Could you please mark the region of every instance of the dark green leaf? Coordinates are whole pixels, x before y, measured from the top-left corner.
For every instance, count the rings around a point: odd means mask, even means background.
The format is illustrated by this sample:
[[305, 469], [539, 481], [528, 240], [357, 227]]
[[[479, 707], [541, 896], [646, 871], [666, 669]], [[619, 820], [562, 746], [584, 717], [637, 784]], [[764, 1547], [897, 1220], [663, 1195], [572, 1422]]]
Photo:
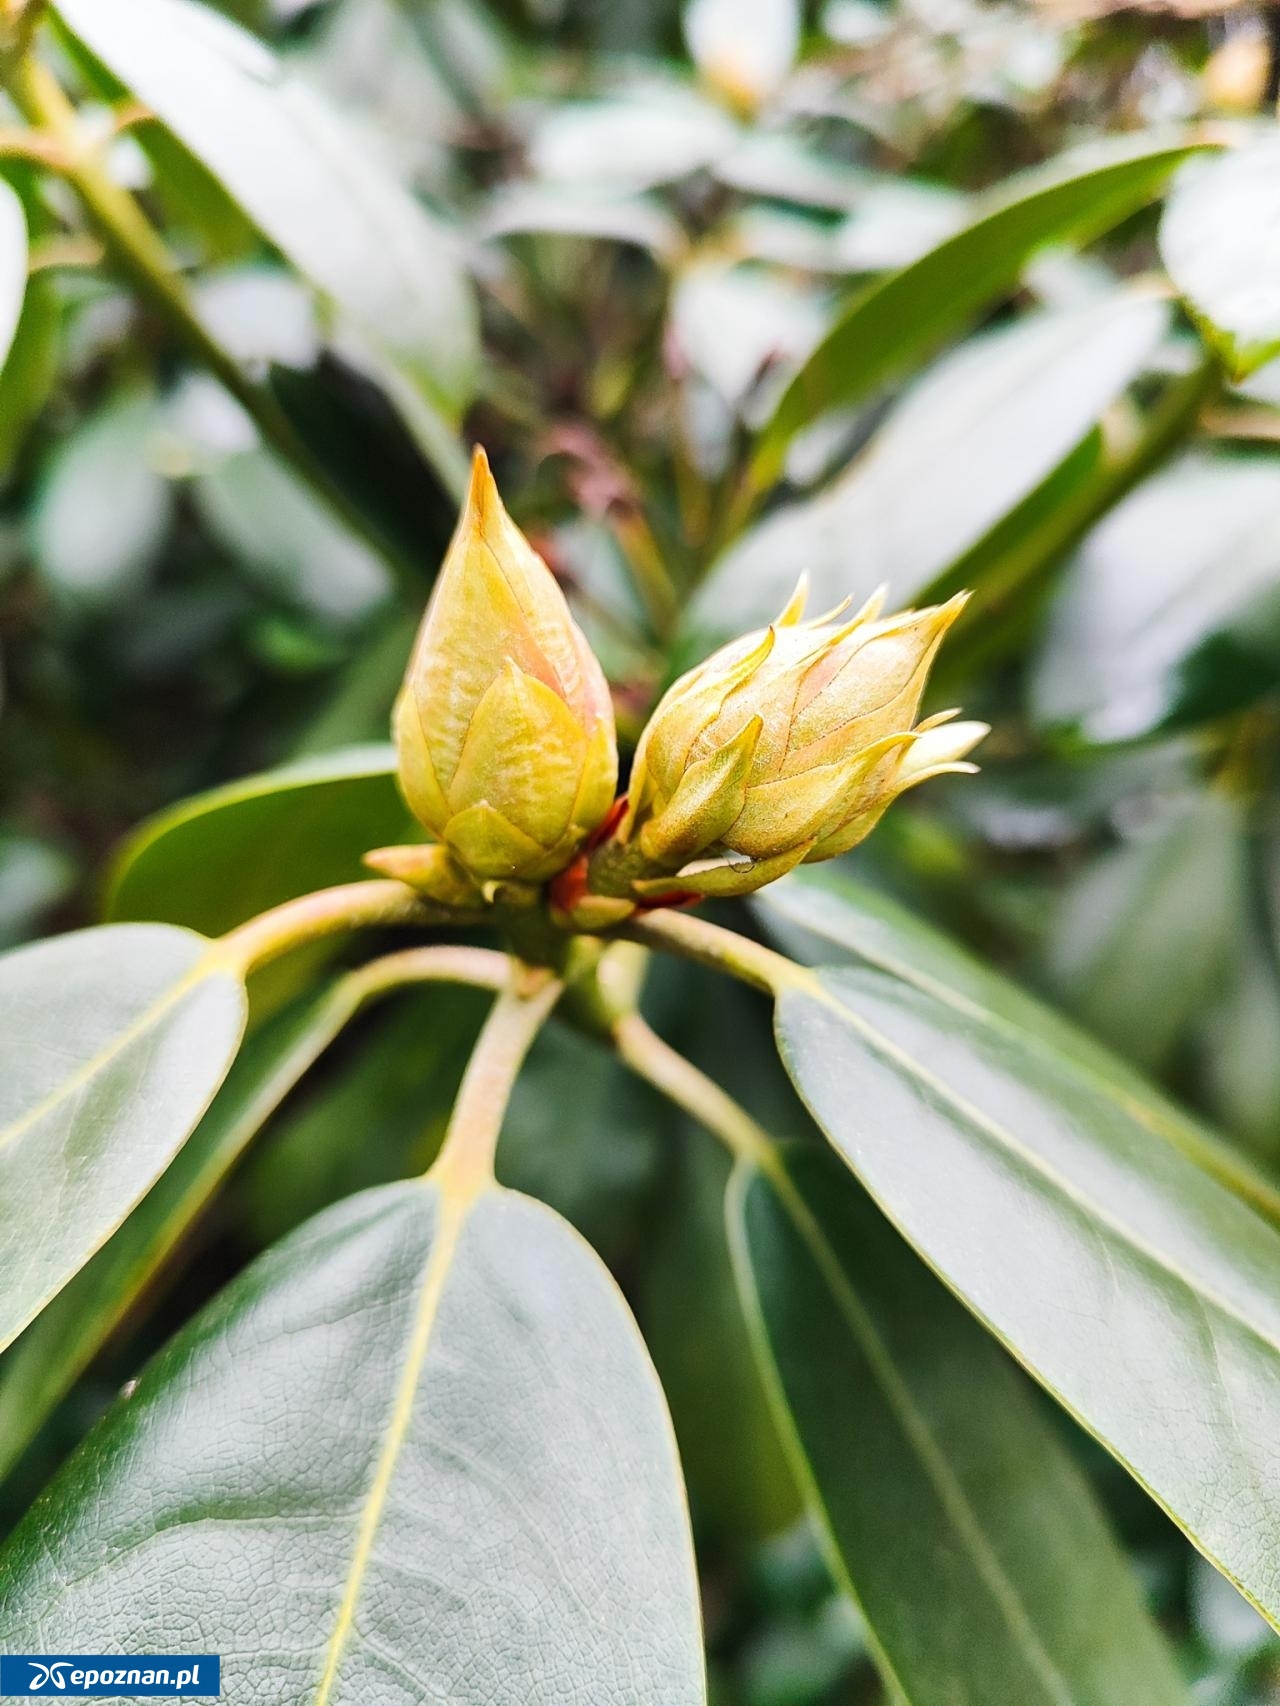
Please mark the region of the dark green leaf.
[[834, 1157], [816, 1150], [791, 1151], [776, 1183], [748, 1168], [736, 1179], [729, 1210], [739, 1281], [797, 1468], [825, 1535], [832, 1568], [860, 1604], [887, 1679], [908, 1703], [956, 1706], [1031, 1705], [1168, 1706], [1187, 1699], [1134, 1580], [1093, 1501], [1091, 1490], [1002, 1352], [905, 1247]]
[[3, 1559], [0, 1643], [76, 1651], [95, 1641], [126, 1653], [184, 1646], [221, 1653], [228, 1698], [377, 1706], [437, 1696], [455, 1706], [598, 1706], [609, 1700], [700, 1706], [705, 1699], [696, 1584], [675, 1450], [658, 1383], [619, 1292], [597, 1258], [551, 1210], [496, 1188], [461, 1206], [427, 1181], [369, 1192], [326, 1212], [258, 1262], [181, 1335], [73, 1459], [13, 1538]]
[[1008, 1028], [879, 973], [837, 969], [817, 974], [811, 987], [784, 991], [777, 1010], [779, 1047], [815, 1118], [893, 1223], [992, 1331], [1121, 1460], [1207, 1555], [1280, 1627], [1280, 1457], [1280, 1234], [1177, 1149], [1159, 1140], [1111, 1086]]
[[393, 748], [371, 745], [322, 754], [228, 785], [179, 804], [138, 828], [118, 855], [112, 875], [106, 912], [114, 919], [158, 919], [217, 934], [295, 896], [366, 874], [359, 862], [365, 850], [405, 839], [409, 819], [395, 785]]
[[200, 936], [167, 926], [128, 925], [81, 931], [14, 951], [0, 959], [0, 1348], [8, 1344], [107, 1240], [168, 1164], [205, 1110], [236, 1052], [245, 1022], [244, 983]]
[[938, 348], [946, 338], [1010, 288], [1031, 256], [1053, 243], [1088, 241], [1115, 225], [1156, 196], [1172, 171], [1196, 144], [1189, 139], [1138, 137], [1098, 142], [1008, 182], [970, 224], [907, 267], [870, 287], [851, 305], [788, 388], [764, 434], [759, 455], [761, 479], [776, 470], [791, 436], [828, 410], [860, 401]]

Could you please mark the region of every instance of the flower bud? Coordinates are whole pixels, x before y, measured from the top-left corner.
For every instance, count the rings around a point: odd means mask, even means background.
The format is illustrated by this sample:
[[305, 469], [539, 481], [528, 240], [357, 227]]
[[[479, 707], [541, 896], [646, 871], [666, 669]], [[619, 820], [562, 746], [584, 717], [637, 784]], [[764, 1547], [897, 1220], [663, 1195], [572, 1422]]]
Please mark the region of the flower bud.
[[736, 895], [750, 893], [798, 864], [834, 857], [862, 841], [897, 794], [935, 774], [975, 768], [961, 761], [987, 730], [985, 724], [952, 722], [953, 711], [914, 726], [915, 716], [936, 649], [965, 604], [964, 594], [938, 606], [881, 619], [879, 596], [844, 624], [830, 616], [803, 623], [804, 583], [772, 627], [733, 642], [675, 683], [656, 708], [637, 751], [625, 815], [614, 838], [593, 856], [589, 887], [598, 893], [652, 898], [661, 894]]
[[424, 618], [393, 716], [401, 785], [412, 812], [449, 857], [425, 849], [416, 861], [400, 859], [397, 873], [455, 904], [471, 880], [481, 890], [500, 882], [541, 883], [566, 867], [610, 811], [618, 776], [612, 705], [602, 670], [545, 563], [511, 520], [502, 503], [482, 450], [477, 450], [465, 505]]

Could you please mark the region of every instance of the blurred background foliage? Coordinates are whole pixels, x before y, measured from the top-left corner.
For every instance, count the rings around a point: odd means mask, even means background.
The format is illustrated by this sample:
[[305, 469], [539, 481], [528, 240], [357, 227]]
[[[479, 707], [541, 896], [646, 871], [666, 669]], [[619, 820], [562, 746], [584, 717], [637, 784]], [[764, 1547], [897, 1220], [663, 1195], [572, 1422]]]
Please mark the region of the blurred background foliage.
[[[14, 333], [0, 383], [0, 944], [114, 913], [224, 928], [282, 895], [354, 872], [361, 849], [405, 833], [384, 750], [386, 714], [455, 509], [465, 441], [486, 444], [512, 508], [563, 581], [611, 674], [625, 743], [667, 680], [717, 639], [770, 617], [806, 568], [823, 603], [888, 582], [895, 604], [975, 589], [939, 670], [938, 695], [993, 723], [980, 779], [912, 796], [848, 862], [857, 878], [945, 928], [1058, 1005], [1228, 1133], [1264, 1174], [1280, 1171], [1280, 478], [1280, 13], [1264, 5], [1060, 0], [241, 0], [222, 9], [278, 57], [182, 0], [69, 0], [41, 26], [40, 53], [77, 113], [15, 90], [26, 116], [75, 127], [83, 170], [30, 157], [13, 107], [0, 122], [0, 329]], [[675, 1411], [698, 1525], [716, 1706], [845, 1706], [882, 1699], [854, 1611], [833, 1592], [774, 1440], [731, 1288], [718, 1157], [584, 1042], [554, 1030], [540, 1040], [504, 1140], [504, 1174], [569, 1213], [614, 1264], [642, 1319]], [[160, 1338], [261, 1246], [342, 1193], [422, 1164], [439, 1135], [480, 1006], [430, 991], [371, 1012], [294, 1095], [241, 1075], [273, 1115], [164, 1273], [72, 1366], [80, 1378], [30, 1446], [19, 1417], [42, 1367], [20, 1341], [0, 1371], [10, 1516]], [[1099, 1487], [1204, 1706], [1280, 1702], [1277, 1640], [1123, 1475], [1058, 1416]], [[648, 996], [664, 1027], [778, 1131], [801, 1122], [747, 995], [667, 969]], [[160, 257], [150, 270], [95, 217], [123, 187]], [[303, 1025], [285, 982], [259, 992], [262, 1027]], [[117, 854], [133, 825], [195, 792], [227, 784], [210, 806], [173, 812]], [[171, 259], [180, 305], [156, 282]], [[237, 779], [289, 765], [263, 787]]]

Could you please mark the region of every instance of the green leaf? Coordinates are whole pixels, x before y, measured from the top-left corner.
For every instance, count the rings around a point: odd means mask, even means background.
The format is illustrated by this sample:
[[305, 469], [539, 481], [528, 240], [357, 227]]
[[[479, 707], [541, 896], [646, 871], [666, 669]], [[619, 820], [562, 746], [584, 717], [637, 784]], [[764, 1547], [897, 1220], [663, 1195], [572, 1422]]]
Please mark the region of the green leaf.
[[13, 951], [0, 959], [0, 1348], [8, 1344], [107, 1240], [171, 1160], [205, 1110], [237, 1050], [246, 1016], [243, 983], [201, 936], [166, 926], [127, 925], [81, 931]]
[[20, 198], [7, 182], [0, 180], [0, 367], [8, 357], [21, 318], [28, 279], [28, 233], [26, 215]]
[[1017, 1373], [992, 1341], [906, 1248], [833, 1156], [809, 1149], [789, 1152], [778, 1182], [744, 1167], [730, 1192], [730, 1222], [740, 1287], [794, 1461], [825, 1539], [832, 1570], [860, 1605], [886, 1678], [905, 1702], [973, 1706], [1016, 1700], [1020, 1705], [1167, 1706], [1187, 1700], [1171, 1661], [1088, 1486]]
[[166, 1171], [111, 1238], [33, 1322], [0, 1362], [0, 1478], [8, 1473], [54, 1407], [144, 1293], [253, 1138], [352, 1015], [351, 1001], [340, 982], [278, 1015], [250, 1036], [207, 1113]]
[[758, 483], [767, 486], [780, 467], [786, 445], [796, 432], [829, 410], [860, 401], [932, 353], [953, 333], [1007, 291], [1036, 252], [1054, 243], [1091, 241], [1155, 197], [1172, 171], [1197, 144], [1192, 140], [1142, 136], [1095, 143], [1008, 181], [970, 223], [909, 266], [878, 282], [858, 296], [788, 387], [762, 437], [757, 460]]
[[1205, 1005], [1217, 992], [1230, 959], [1236, 925], [1245, 903], [1244, 829], [1238, 804], [1222, 792], [1205, 790], [1083, 868], [1064, 891], [1048, 946], [1048, 973], [1058, 995], [1090, 1028], [1147, 1071], [1167, 1066]]
[[123, 604], [135, 598], [165, 539], [174, 505], [170, 483], [154, 463], [153, 446], [162, 425], [156, 398], [145, 390], [129, 390], [115, 396], [60, 441], [44, 472], [29, 521], [32, 552], [44, 580], [71, 600], [88, 605]]
[[609, 1700], [700, 1706], [705, 1699], [696, 1583], [678, 1467], [662, 1394], [626, 1306], [599, 1258], [549, 1209], [496, 1187], [461, 1205], [424, 1181], [367, 1192], [316, 1218], [250, 1268], [168, 1348], [33, 1508], [4, 1553], [0, 1641], [11, 1651], [36, 1643], [75, 1651], [93, 1638], [121, 1651], [158, 1650], [175, 1640], [221, 1653], [229, 1698], [376, 1706], [435, 1696], [455, 1706], [598, 1706]]
[[770, 513], [722, 556], [695, 609], [695, 620], [714, 633], [736, 633], [775, 616], [793, 588], [799, 565], [809, 570], [815, 608], [829, 607], [851, 593], [858, 599], [887, 582], [892, 603], [905, 603], [966, 557], [977, 570], [983, 541], [1072, 455], [1106, 408], [1132, 383], [1150, 359], [1167, 326], [1168, 308], [1147, 294], [1120, 291], [1082, 309], [1035, 315], [970, 341], [942, 361], [912, 388], [846, 472], [824, 491]]
[[1015, 1031], [879, 973], [836, 969], [816, 974], [811, 987], [785, 990], [776, 1010], [780, 1051], [811, 1112], [890, 1220], [947, 1283], [1058, 1399], [1123, 1462], [1200, 1548], [1274, 1622], [1280, 1627], [1280, 1456], [1280, 1234], [1172, 1145], [1160, 1141], [1110, 1086]]
[[158, 919], [217, 935], [274, 906], [302, 894], [366, 874], [359, 862], [365, 850], [405, 839], [409, 819], [394, 782], [395, 753], [388, 744], [343, 748], [229, 784], [185, 801], [146, 822], [126, 841], [113, 866], [106, 911], [112, 919]]
[[1171, 279], [1233, 378], [1241, 380], [1280, 351], [1280, 270], [1275, 249], [1280, 238], [1280, 146], [1269, 136], [1251, 145], [1187, 164], [1176, 178], [1159, 228], [1160, 253]]
[[1129, 740], [1236, 710], [1272, 687], [1280, 676], [1280, 473], [1273, 457], [1191, 453], [1143, 484], [1096, 527], [1067, 568], [1050, 610], [1046, 636], [1031, 676], [1031, 710], [1041, 727], [1071, 730], [1092, 744]]
[[957, 1010], [1009, 1031], [1017, 1047], [1036, 1046], [1064, 1059], [1073, 1069], [1094, 1079], [1103, 1092], [1122, 1100], [1130, 1114], [1163, 1140], [1172, 1143], [1280, 1228], [1280, 1192], [1271, 1180], [1251, 1167], [1220, 1137], [1193, 1119], [1126, 1061], [1008, 977], [984, 964], [948, 935], [923, 921], [892, 899], [833, 870], [797, 872], [758, 894], [754, 905], [790, 954], [812, 965], [853, 961], [883, 970]]
[[362, 139], [257, 39], [193, 0], [64, 0], [56, 9], [73, 34], [158, 117], [226, 189], [265, 235], [306, 278], [338, 304], [368, 340], [453, 412], [471, 395], [477, 352], [476, 312], [455, 239], [368, 151]]

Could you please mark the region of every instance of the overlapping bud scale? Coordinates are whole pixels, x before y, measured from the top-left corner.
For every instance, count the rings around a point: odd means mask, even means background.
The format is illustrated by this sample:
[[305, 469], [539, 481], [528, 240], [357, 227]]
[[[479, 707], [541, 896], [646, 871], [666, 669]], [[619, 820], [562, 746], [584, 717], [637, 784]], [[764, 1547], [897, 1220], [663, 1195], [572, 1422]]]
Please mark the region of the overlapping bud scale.
[[644, 898], [674, 891], [695, 895], [747, 894], [799, 864], [834, 857], [860, 842], [899, 793], [935, 774], [975, 768], [963, 758], [986, 732], [986, 724], [953, 722], [951, 712], [914, 724], [933, 655], [964, 604], [963, 595], [939, 606], [882, 618], [878, 597], [847, 622], [839, 612], [804, 622], [804, 584], [771, 627], [728, 644], [678, 681], [661, 700], [640, 740], [624, 818], [615, 837], [594, 856], [589, 886], [598, 893]]
[[451, 904], [466, 904], [499, 883], [541, 884], [566, 867], [611, 809], [618, 779], [613, 710], [604, 675], [550, 571], [507, 514], [482, 451], [476, 452], [467, 500], [419, 632], [393, 717], [401, 786], [412, 812], [435, 840], [434, 847], [386, 849], [368, 856], [371, 864]]

